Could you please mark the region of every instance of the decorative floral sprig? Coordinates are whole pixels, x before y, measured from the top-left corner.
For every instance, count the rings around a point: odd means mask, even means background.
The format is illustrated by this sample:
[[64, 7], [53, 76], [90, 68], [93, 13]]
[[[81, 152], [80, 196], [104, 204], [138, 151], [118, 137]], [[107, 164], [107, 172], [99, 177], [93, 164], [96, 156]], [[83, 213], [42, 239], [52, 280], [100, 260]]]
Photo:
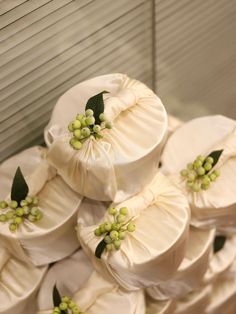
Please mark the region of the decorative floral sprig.
[[223, 151], [224, 150], [220, 150], [218, 151], [214, 151], [206, 157], [200, 155], [195, 159], [193, 163], [188, 164], [186, 169], [182, 169], [180, 173], [182, 177], [186, 179], [186, 184], [187, 188], [188, 188], [194, 192], [198, 192], [201, 190], [205, 190], [209, 189], [211, 182], [214, 182], [220, 174], [219, 170], [213, 170], [214, 165], [215, 166], [219, 159]]
[[126, 217], [128, 214], [128, 208], [124, 207], [120, 208], [119, 213], [116, 208], [112, 207], [108, 209], [109, 214], [113, 217], [113, 224], [107, 221], [103, 223], [97, 228], [93, 231], [96, 237], [104, 236], [103, 240], [99, 243], [96, 249], [95, 253], [96, 257], [101, 258], [101, 254], [105, 248], [107, 251], [119, 250], [121, 245], [121, 241], [125, 239], [126, 232], [135, 232], [135, 225], [132, 220], [134, 219], [132, 217], [126, 221]]
[[82, 314], [82, 313], [77, 305], [71, 298], [67, 296], [62, 296], [62, 298], [55, 284], [53, 291], [53, 299], [54, 307], [52, 311], [52, 314]]
[[37, 196], [29, 196], [28, 193], [29, 189], [27, 184], [19, 167], [18, 167], [15, 175], [13, 181], [11, 192], [11, 201], [7, 202], [4, 200], [0, 202], [0, 209], [4, 210], [4, 213], [0, 214], [0, 222], [9, 222], [9, 230], [14, 233], [22, 222], [23, 223], [26, 219], [32, 222], [36, 222], [42, 219], [43, 215], [40, 209], [38, 208], [39, 200]]
[[84, 141], [86, 140], [92, 135], [97, 139], [102, 138], [101, 130], [113, 128], [111, 122], [106, 120], [104, 113], [104, 109], [103, 94], [108, 92], [104, 91], [90, 98], [87, 103], [85, 110], [85, 114], [77, 114], [76, 119], [70, 122], [68, 126], [68, 130], [74, 134], [70, 141], [70, 145], [76, 150], [80, 150]]

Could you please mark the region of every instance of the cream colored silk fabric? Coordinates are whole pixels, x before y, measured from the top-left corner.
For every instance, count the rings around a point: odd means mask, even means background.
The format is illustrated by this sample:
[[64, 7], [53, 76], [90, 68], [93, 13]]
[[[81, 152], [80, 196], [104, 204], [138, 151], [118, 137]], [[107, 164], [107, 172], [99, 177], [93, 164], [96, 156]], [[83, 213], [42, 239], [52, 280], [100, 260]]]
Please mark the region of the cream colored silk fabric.
[[[236, 187], [235, 183], [236, 165], [236, 121], [230, 119], [222, 116], [206, 116], [208, 117], [198, 118], [188, 122], [176, 130], [167, 143], [164, 149], [162, 157], [162, 171], [166, 174], [171, 175], [174, 182], [179, 185], [186, 194], [190, 204], [192, 216], [191, 223], [198, 227], [210, 227], [218, 226], [225, 231], [231, 232], [236, 230]], [[224, 149], [224, 151], [215, 167], [220, 170], [221, 174], [208, 190], [195, 193], [187, 190], [185, 186], [185, 181], [180, 177], [179, 172], [186, 167], [187, 163], [192, 162], [200, 154], [207, 155], [213, 151], [220, 149]]]
[[[45, 128], [45, 141], [49, 147], [48, 158], [49, 163], [54, 166], [66, 182], [76, 191], [83, 195], [92, 199], [104, 201], [112, 200], [116, 202], [121, 202], [142, 190], [153, 177], [158, 165], [160, 154], [167, 129], [167, 116], [163, 105], [158, 97], [145, 85], [122, 74], [111, 74], [94, 78], [76, 85], [64, 94], [58, 101], [53, 111], [49, 125]], [[83, 113], [88, 98], [106, 89], [110, 94], [104, 94], [105, 114], [113, 123], [113, 128], [109, 130], [103, 130], [103, 139], [95, 140], [92, 135], [83, 145], [80, 151], [74, 150], [69, 143], [71, 136], [67, 128], [70, 121], [74, 120], [77, 113]]]
[[[96, 247], [103, 237], [94, 237], [94, 231], [98, 224], [104, 221], [112, 221], [112, 217], [106, 212], [103, 219], [97, 219], [96, 223], [88, 218], [88, 206], [83, 207], [82, 202], [78, 217], [78, 236], [83, 248], [92, 261], [96, 269], [101, 273], [109, 277], [109, 275], [122, 286], [129, 290], [133, 290], [158, 284], [161, 281], [169, 279], [178, 268], [185, 254], [186, 242], [188, 235], [189, 211], [187, 201], [179, 189], [172, 185], [168, 179], [159, 173], [155, 177], [151, 183], [140, 193], [115, 207], [118, 209], [125, 206], [129, 208], [129, 218], [134, 217], [134, 222], [136, 226], [136, 231], [132, 233], [128, 233], [125, 240], [123, 240], [120, 250], [108, 253], [104, 251], [101, 259], [97, 259], [94, 255]], [[96, 209], [95, 207], [90, 209], [90, 216], [93, 216]], [[105, 203], [103, 207], [103, 213], [106, 209]], [[102, 207], [101, 202], [97, 205]]]
[[203, 277], [208, 269], [210, 257], [212, 252], [212, 248], [214, 239], [215, 231], [214, 229], [210, 230], [203, 230], [192, 227], [190, 229], [189, 236], [186, 253], [184, 258], [177, 271], [172, 278], [153, 287], [147, 289], [148, 294], [153, 298], [159, 300], [166, 300], [166, 299], [182, 297], [188, 293], [199, 288], [202, 283]]
[[[29, 187], [30, 194], [37, 194], [40, 200], [39, 206], [44, 215], [41, 221], [33, 223], [27, 220], [23, 223], [15, 233], [10, 232], [8, 228], [8, 223], [0, 223], [0, 244], [8, 249], [12, 255], [27, 262], [32, 262], [38, 266], [47, 264], [61, 259], [69, 255], [78, 248], [79, 244], [77, 238], [75, 229], [77, 216], [77, 211], [81, 201], [82, 197], [69, 188], [66, 184], [47, 163], [45, 159], [42, 157], [40, 148], [38, 151], [41, 157], [35, 158], [35, 149], [32, 149], [33, 153], [31, 158], [30, 149], [23, 152], [7, 161], [2, 165], [1, 170], [4, 169], [4, 164], [9, 168], [15, 169], [22, 164], [24, 165], [24, 174]], [[0, 174], [4, 186], [6, 172], [2, 171]], [[7, 187], [11, 186], [9, 178], [6, 178]], [[25, 160], [29, 161], [29, 168], [26, 167]], [[32, 173], [34, 159], [36, 161], [35, 168]], [[5, 195], [5, 197], [8, 201], [9, 196]]]
[[36, 268], [36, 267], [31, 264], [27, 264], [14, 258], [9, 255], [5, 249], [1, 248], [0, 249], [0, 313], [9, 314], [26, 314], [25, 310], [27, 307], [27, 314], [34, 314], [33, 307], [31, 307], [31, 302], [35, 302], [32, 300], [35, 296], [35, 294], [47, 269], [46, 266]]
[[155, 300], [150, 298], [151, 297], [146, 297], [146, 314], [173, 314], [173, 313], [175, 306], [175, 302], [174, 300], [158, 301]]

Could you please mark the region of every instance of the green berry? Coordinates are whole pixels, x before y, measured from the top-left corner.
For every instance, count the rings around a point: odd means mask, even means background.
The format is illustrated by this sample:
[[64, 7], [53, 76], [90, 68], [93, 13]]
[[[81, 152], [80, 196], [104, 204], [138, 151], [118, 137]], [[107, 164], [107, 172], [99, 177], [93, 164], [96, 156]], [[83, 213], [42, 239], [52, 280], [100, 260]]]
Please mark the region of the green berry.
[[107, 251], [112, 251], [113, 249], [113, 244], [111, 243], [107, 244], [106, 243], [106, 247]]
[[188, 170], [187, 169], [183, 169], [183, 171], [182, 169], [180, 173], [182, 177], [187, 177], [188, 175]]
[[88, 127], [85, 127], [81, 130], [81, 134], [85, 137], [89, 137], [91, 132], [90, 133], [90, 129]]
[[81, 313], [79, 309], [80, 308], [74, 307], [72, 310], [72, 314], [80, 314]]
[[0, 222], [6, 222], [7, 220], [7, 218], [5, 214], [1, 214], [0, 217]]
[[205, 174], [205, 170], [204, 167], [201, 166], [196, 169], [198, 175], [201, 176]]
[[220, 176], [220, 171], [219, 170], [215, 170], [214, 169], [213, 174], [217, 176], [216, 177]]
[[36, 216], [36, 220], [39, 221], [43, 218], [43, 213], [39, 210], [38, 214]]
[[125, 215], [120, 214], [116, 217], [116, 221], [119, 223], [123, 223], [125, 220]]
[[86, 118], [84, 116], [81, 120], [81, 127], [86, 127], [87, 126], [86, 122]]
[[37, 218], [35, 218], [37, 217], [31, 214], [28, 215], [28, 220], [31, 222], [35, 222]]
[[102, 122], [106, 121], [106, 117], [105, 117], [104, 113], [101, 113], [99, 116], [100, 121]]
[[116, 215], [117, 211], [116, 208], [111, 207], [108, 209], [108, 213], [111, 215]]
[[29, 205], [27, 204], [29, 203], [25, 200], [21, 200], [20, 205], [22, 207]]
[[205, 161], [205, 157], [201, 155], [199, 155], [198, 157], [197, 155], [197, 160], [199, 160], [203, 163]]
[[25, 206], [23, 207], [22, 207], [25, 215], [28, 215], [30, 213], [30, 209], [29, 206]]
[[201, 188], [202, 190], [206, 190], [209, 189], [210, 185], [211, 184], [201, 184]]
[[85, 119], [87, 120], [85, 120], [87, 125], [89, 126], [90, 125], [94, 125], [95, 123], [95, 118], [92, 116], [90, 116]]
[[119, 240], [115, 240], [113, 243], [116, 250], [120, 249], [121, 243], [121, 241]]
[[33, 200], [31, 196], [27, 196], [25, 200], [26, 200], [28, 204], [30, 204], [34, 201]]
[[128, 224], [127, 229], [129, 232], [134, 232], [135, 230], [135, 224], [131, 222], [131, 223]]
[[194, 182], [189, 180], [186, 182], [187, 187], [191, 188], [193, 186]]
[[105, 230], [109, 232], [109, 230], [110, 232], [112, 228], [112, 224], [108, 222], [107, 221], [104, 225]]
[[85, 114], [87, 117], [92, 116], [94, 115], [94, 111], [91, 109], [87, 109], [85, 112]]
[[196, 182], [196, 183], [193, 184], [192, 189], [194, 192], [199, 192], [201, 188], [201, 185], [200, 184]]
[[212, 169], [212, 165], [208, 162], [205, 162], [204, 165], [204, 167], [206, 171], [210, 171]]
[[75, 131], [74, 130], [73, 126], [73, 122], [71, 122], [68, 126], [68, 130], [71, 132]]
[[82, 143], [80, 141], [76, 140], [77, 141], [74, 141], [72, 145], [74, 149], [79, 150], [82, 148]]
[[76, 129], [73, 133], [73, 134], [76, 139], [80, 139], [81, 135], [81, 130], [80, 129]]
[[17, 201], [13, 200], [11, 202], [10, 200], [9, 206], [10, 208], [15, 209], [19, 206], [18, 205]]
[[53, 314], [60, 314], [61, 312], [62, 311], [58, 308], [54, 308], [53, 310]]
[[13, 210], [11, 210], [7, 212], [6, 215], [7, 219], [10, 220], [8, 219], [13, 219], [16, 215], [15, 211]]
[[17, 229], [17, 224], [13, 223], [11, 223], [10, 222], [9, 229], [11, 232], [15, 232]]
[[39, 201], [39, 198], [37, 196], [33, 196], [32, 199], [32, 204], [34, 205], [38, 205]]
[[195, 180], [197, 175], [195, 171], [193, 170], [188, 173], [188, 178], [190, 181], [194, 181]]
[[81, 122], [84, 117], [85, 117], [84, 114], [77, 114], [76, 119], [77, 120], [79, 120]]
[[101, 232], [100, 228], [98, 228], [94, 230], [95, 237], [96, 236], [101, 236], [102, 232]]
[[110, 236], [112, 240], [118, 239], [119, 234], [116, 230], [112, 230], [110, 233]]
[[188, 163], [187, 166], [188, 171], [189, 170], [193, 170], [193, 164], [192, 163]]
[[77, 305], [74, 301], [70, 301], [68, 305], [69, 309], [73, 309], [73, 308], [77, 307]]
[[126, 207], [122, 207], [121, 209], [120, 207], [120, 211], [119, 209], [120, 214], [126, 216], [128, 213], [128, 208]]
[[106, 235], [104, 239], [105, 243], [109, 244], [112, 243], [112, 239], [108, 234], [107, 237]]
[[62, 302], [68, 303], [72, 300], [67, 296], [63, 296], [61, 299]]
[[109, 121], [108, 120], [105, 124], [105, 128], [110, 129], [112, 128], [112, 123]]
[[112, 223], [112, 230], [119, 231], [119, 230], [121, 226], [119, 223]]
[[95, 125], [93, 126], [93, 130], [95, 133], [99, 133], [101, 131], [101, 127], [99, 125]]
[[72, 124], [73, 126], [73, 128], [74, 130], [82, 128], [81, 127], [81, 122], [78, 120], [74, 120]]
[[0, 204], [0, 208], [3, 209], [4, 209], [8, 207], [8, 203], [5, 201], [1, 201]]
[[101, 224], [99, 227], [101, 233], [105, 233], [106, 232], [105, 228], [105, 224]]
[[24, 209], [20, 207], [16, 209], [16, 215], [19, 216], [23, 216], [24, 214]]
[[209, 176], [209, 177], [211, 181], [215, 181], [217, 177], [216, 176], [214, 173], [211, 173]]
[[123, 231], [119, 231], [118, 233], [118, 237], [120, 240], [124, 240], [125, 238], [126, 233]]
[[202, 166], [202, 161], [201, 161], [197, 159], [198, 160], [195, 160], [193, 164], [194, 168], [195, 169], [196, 169]]
[[68, 309], [68, 304], [64, 302], [61, 302], [59, 305], [60, 310], [64, 311]]
[[39, 212], [39, 208], [37, 207], [32, 207], [30, 210], [31, 215], [36, 216], [37, 216], [37, 215]]
[[209, 177], [207, 176], [209, 175], [205, 175], [202, 179], [201, 183], [202, 181], [202, 184], [206, 185], [211, 183], [209, 182], [211, 181]]
[[22, 223], [23, 222], [23, 218], [21, 217], [17, 217], [14, 219], [14, 223], [18, 225]]
[[210, 163], [211, 164], [215, 163], [214, 162], [214, 161], [213, 157], [209, 156], [208, 158], [207, 156], [206, 162]]

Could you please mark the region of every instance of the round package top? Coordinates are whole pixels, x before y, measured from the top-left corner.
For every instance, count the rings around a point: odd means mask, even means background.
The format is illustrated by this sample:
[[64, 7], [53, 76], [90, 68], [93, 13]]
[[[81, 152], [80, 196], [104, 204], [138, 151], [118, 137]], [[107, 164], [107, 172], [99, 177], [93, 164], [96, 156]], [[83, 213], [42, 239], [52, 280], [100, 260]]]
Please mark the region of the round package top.
[[[110, 74], [97, 77], [81, 83], [68, 90], [58, 101], [54, 109], [49, 123], [45, 130], [45, 141], [49, 147], [48, 158], [49, 163], [53, 165], [66, 182], [76, 191], [89, 198], [102, 201], [111, 200], [120, 202], [137, 193], [152, 179], [157, 168], [160, 154], [167, 129], [167, 114], [161, 101], [147, 86], [140, 82], [130, 78], [123, 74]], [[93, 135], [84, 141], [80, 150], [74, 149], [69, 143], [72, 135], [68, 130], [69, 123], [75, 119], [78, 114], [85, 113], [85, 107], [89, 98], [103, 91], [110, 92], [103, 94], [104, 102], [104, 113], [107, 119], [112, 122], [113, 128], [101, 131], [102, 138], [96, 139]]]

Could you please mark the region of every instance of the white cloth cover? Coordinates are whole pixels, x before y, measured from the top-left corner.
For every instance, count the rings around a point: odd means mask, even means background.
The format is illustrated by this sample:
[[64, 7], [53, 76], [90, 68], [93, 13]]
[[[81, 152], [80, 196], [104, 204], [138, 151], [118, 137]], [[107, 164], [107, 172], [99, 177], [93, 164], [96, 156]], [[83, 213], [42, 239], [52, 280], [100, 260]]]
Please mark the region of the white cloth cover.
[[208, 269], [210, 256], [212, 252], [212, 247], [215, 233], [215, 229], [209, 230], [203, 230], [192, 227], [190, 229], [189, 236], [186, 253], [184, 258], [177, 271], [172, 278], [153, 287], [147, 288], [147, 293], [153, 298], [157, 300], [164, 300], [172, 298], [177, 298], [182, 297], [188, 293], [199, 288], [202, 283], [203, 277]]
[[[108, 221], [112, 222], [112, 217], [105, 211], [107, 206], [106, 204], [99, 203], [93, 206], [88, 206], [85, 202], [81, 204], [78, 217], [78, 235], [81, 245], [92, 261], [96, 270], [109, 278], [109, 274], [122, 286], [129, 290], [133, 290], [158, 284], [161, 281], [169, 279], [178, 268], [184, 256], [186, 247], [186, 240], [188, 236], [189, 210], [187, 201], [179, 189], [172, 185], [166, 177], [159, 173], [155, 177], [151, 183], [140, 193], [126, 201], [116, 206], [117, 209], [124, 207], [128, 207], [129, 211], [128, 218], [134, 217], [134, 222], [136, 226], [135, 232], [127, 234], [126, 238], [122, 242], [120, 250], [111, 252], [103, 252], [101, 259], [98, 259], [94, 254], [96, 247], [103, 237], [95, 237], [94, 231], [98, 225], [104, 221]], [[99, 217], [91, 219], [97, 211], [99, 211], [106, 214], [100, 220]], [[103, 210], [99, 209], [103, 206]]]
[[[236, 164], [236, 121], [230, 119], [223, 116], [206, 116], [208, 117], [198, 118], [186, 123], [181, 127], [177, 129], [169, 139], [164, 149], [162, 157], [162, 170], [164, 174], [172, 175], [175, 182], [180, 185], [187, 195], [190, 204], [192, 215], [191, 223], [198, 227], [224, 226], [220, 229], [231, 232], [236, 230], [236, 186], [235, 182]], [[187, 163], [192, 162], [197, 156], [201, 154], [206, 156], [213, 151], [220, 149], [225, 149], [219, 160], [215, 168], [220, 170], [221, 174], [208, 190], [195, 193], [186, 189], [185, 184], [185, 180], [181, 179], [179, 172], [186, 167]]]
[[234, 236], [227, 236], [226, 240], [222, 249], [215, 253], [211, 255], [209, 266], [204, 276], [203, 281], [204, 284], [214, 283], [218, 278], [221, 275], [228, 271], [231, 266], [236, 258], [236, 235], [232, 235]]
[[[119, 288], [119, 286], [108, 282], [101, 276], [97, 273], [93, 272], [88, 281], [84, 284], [82, 288], [77, 291], [72, 298], [77, 304], [81, 308], [82, 313], [87, 314], [102, 314], [111, 312], [114, 314], [145, 314], [145, 301], [144, 294], [143, 290], [141, 290], [130, 292], [126, 292]], [[42, 311], [38, 311], [37, 314], [52, 314], [52, 309]]]
[[85, 283], [89, 278], [93, 271], [93, 268], [89, 260], [81, 249], [72, 254], [71, 256], [56, 263], [51, 267], [44, 278], [42, 283], [37, 297], [38, 311], [44, 311], [53, 308], [53, 301], [52, 294], [54, 285], [56, 285], [61, 296], [66, 295], [72, 297]]
[[157, 301], [149, 297], [146, 297], [146, 314], [172, 314], [174, 310], [175, 306], [175, 300]]
[[33, 264], [27, 264], [15, 258], [10, 256], [6, 250], [0, 247], [0, 313], [5, 314], [21, 314], [25, 313], [30, 314], [35, 314], [34, 305], [33, 306], [35, 295], [42, 279], [47, 269], [46, 266], [36, 268]]
[[[12, 255], [27, 262], [28, 260], [38, 266], [47, 264], [61, 259], [69, 255], [77, 249], [79, 245], [77, 238], [75, 229], [77, 217], [77, 213], [82, 197], [69, 188], [66, 184], [47, 163], [41, 148], [37, 147], [24, 151], [4, 162], [0, 170], [0, 177], [4, 191], [6, 191], [6, 187], [4, 187], [6, 173], [6, 185], [9, 193], [13, 177], [18, 166], [22, 167], [29, 189], [29, 194], [38, 195], [40, 201], [39, 206], [44, 214], [43, 219], [36, 223], [32, 223], [27, 220], [21, 225], [14, 234], [8, 228], [8, 223], [0, 223], [0, 245], [6, 247], [10, 251]], [[5, 194], [5, 199], [9, 200], [9, 195]], [[9, 173], [3, 169], [10, 169]], [[27, 167], [26, 159], [29, 162]], [[35, 167], [33, 165], [35, 160]]]
[[[142, 190], [153, 177], [158, 166], [159, 158], [167, 128], [167, 115], [163, 105], [158, 97], [145, 85], [122, 74], [111, 74], [97, 77], [81, 83], [68, 90], [58, 101], [53, 111], [51, 119], [45, 130], [45, 141], [49, 147], [48, 158], [49, 163], [54, 166], [63, 178], [75, 191], [89, 198], [103, 201], [112, 200], [116, 202], [121, 202]], [[104, 137], [96, 141], [92, 135], [84, 144], [80, 151], [74, 150], [69, 143], [71, 136], [68, 130], [68, 123], [75, 119], [77, 113], [84, 113], [86, 103], [89, 98], [105, 89], [110, 94], [104, 94], [105, 104], [105, 114], [108, 120], [113, 121], [113, 129], [102, 131]]]
[[176, 129], [183, 125], [183, 121], [182, 121], [179, 119], [173, 116], [168, 114], [168, 132], [170, 136], [174, 131], [178, 130]]
[[184, 297], [180, 299], [176, 302], [176, 307], [174, 311], [174, 314], [202, 314], [206, 313], [206, 309], [209, 304], [211, 295], [212, 288], [211, 284], [207, 286], [203, 287], [197, 291], [189, 293]]
[[236, 262], [235, 260], [233, 264], [231, 267], [227, 272], [220, 276], [219, 276], [218, 280], [214, 283], [213, 288], [211, 294], [210, 301], [206, 311], [207, 314], [235, 314], [236, 304]]

